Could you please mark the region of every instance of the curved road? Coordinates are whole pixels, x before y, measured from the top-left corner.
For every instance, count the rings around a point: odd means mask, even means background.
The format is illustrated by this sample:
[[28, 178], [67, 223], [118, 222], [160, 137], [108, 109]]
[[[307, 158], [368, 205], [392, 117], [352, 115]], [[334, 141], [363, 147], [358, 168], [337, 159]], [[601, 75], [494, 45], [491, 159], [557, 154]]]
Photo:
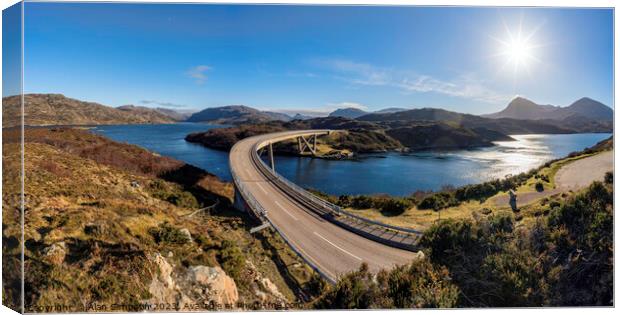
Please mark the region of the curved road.
[[604, 152], [585, 158], [577, 160], [564, 166], [555, 175], [556, 186], [563, 190], [578, 189], [589, 186], [594, 180], [603, 181], [604, 179], [605, 173], [614, 169], [614, 150]]
[[360, 236], [323, 219], [310, 210], [290, 199], [287, 195], [271, 182], [266, 179], [253, 163], [251, 157], [252, 151], [256, 144], [263, 144], [320, 132], [326, 133], [328, 130], [307, 130], [305, 131], [288, 131], [256, 136], [244, 139], [234, 145], [230, 153], [230, 166], [237, 179], [245, 188], [267, 212], [267, 216], [272, 225], [276, 228], [303, 257], [321, 271], [325, 276], [334, 282], [342, 274], [359, 268], [360, 264], [365, 261], [372, 272], [408, 263], [416, 257], [416, 253], [387, 246]]
[[[519, 206], [527, 205], [542, 198], [560, 193], [567, 192], [571, 190], [575, 191], [587, 187], [594, 181], [603, 181], [606, 172], [614, 170], [614, 151], [610, 150], [588, 157], [571, 162], [561, 167], [555, 175], [556, 188], [540, 192], [532, 191], [534, 192], [519, 193], [517, 196], [517, 202]], [[508, 206], [509, 195], [502, 195], [494, 198], [496, 206]]]

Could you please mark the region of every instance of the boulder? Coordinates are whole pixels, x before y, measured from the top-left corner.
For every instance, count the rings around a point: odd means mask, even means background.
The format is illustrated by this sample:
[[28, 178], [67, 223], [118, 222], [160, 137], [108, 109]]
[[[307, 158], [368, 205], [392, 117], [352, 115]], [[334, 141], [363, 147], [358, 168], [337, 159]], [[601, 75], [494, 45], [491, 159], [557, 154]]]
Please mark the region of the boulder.
[[227, 275], [220, 267], [209, 267], [200, 265], [190, 267], [188, 271], [188, 278], [197, 284], [207, 287], [211, 300], [220, 304], [235, 304], [238, 300], [238, 293], [236, 285], [233, 279]]

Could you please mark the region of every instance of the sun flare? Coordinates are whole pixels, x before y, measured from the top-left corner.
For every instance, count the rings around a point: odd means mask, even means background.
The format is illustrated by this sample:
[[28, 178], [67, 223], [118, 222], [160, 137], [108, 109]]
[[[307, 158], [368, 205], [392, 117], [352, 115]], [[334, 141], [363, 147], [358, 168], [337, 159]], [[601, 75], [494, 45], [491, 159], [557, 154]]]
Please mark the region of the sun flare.
[[534, 56], [532, 54], [533, 44], [525, 38], [521, 38], [521, 36], [513, 38], [510, 38], [508, 41], [502, 42], [501, 54], [507, 58], [506, 63], [511, 64], [516, 72], [521, 68], [528, 68], [533, 60], [534, 60]]
[[499, 44], [496, 56], [501, 58], [504, 64], [503, 64], [502, 70], [512, 67], [513, 75], [516, 75], [523, 70], [527, 71], [529, 73], [533, 63], [535, 62], [539, 62], [539, 60], [536, 56], [536, 48], [541, 46], [539, 44], [535, 43], [533, 38], [537, 28], [532, 32], [525, 34], [523, 31], [523, 26], [521, 22], [516, 31], [512, 31], [508, 26], [504, 25], [506, 33], [503, 37], [503, 39], [494, 38], [497, 43]]

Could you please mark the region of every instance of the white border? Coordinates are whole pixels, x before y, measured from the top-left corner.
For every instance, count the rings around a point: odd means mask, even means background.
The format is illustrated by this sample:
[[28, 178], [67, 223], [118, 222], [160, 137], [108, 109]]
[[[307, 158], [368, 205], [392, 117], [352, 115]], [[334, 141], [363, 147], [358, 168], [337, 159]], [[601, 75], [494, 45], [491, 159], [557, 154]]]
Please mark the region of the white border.
[[[319, 5], [408, 5], [425, 6], [476, 6], [499, 7], [591, 7], [616, 8], [616, 2], [609, 0], [549, 0], [545, 1], [527, 0], [453, 0], [449, 1], [443, 0], [417, 0], [413, 1], [397, 0], [387, 0], [383, 1], [371, 0], [355, 0], [351, 1], [341, 0], [285, 0], [281, 1], [265, 0], [258, 1], [254, 0], [237, 0], [233, 1], [213, 0], [208, 1], [158, 0], [145, 0], [123, 1], [115, 0], [101, 1], [83, 0], [79, 1], [73, 0], [63, 0], [49, 1], [29, 0], [28, 2], [116, 2], [121, 3], [125, 2], [144, 3], [214, 3], [263, 4], [296, 4]], [[527, 309], [522, 308], [516, 309], [466, 309], [444, 310], [421, 310], [415, 311], [424, 313], [433, 312], [460, 312], [464, 314], [492, 313], [500, 311], [505, 314], [521, 314], [525, 312], [533, 314], [547, 313], [578, 314], [585, 311], [591, 314], [609, 313], [616, 310], [612, 308], [590, 308], [549, 308]], [[615, 96], [619, 90], [615, 78], [618, 68], [616, 47], [620, 34], [618, 25], [615, 21], [615, 11], [614, 14], [614, 115], [617, 119], [615, 107]], [[3, 10], [20, 1], [11, 0], [3, 2], [0, 6]], [[4, 306], [0, 306], [0, 314], [14, 314], [16, 313]], [[367, 314], [380, 314], [384, 311], [352, 311], [356, 313], [361, 312]], [[618, 189], [614, 189], [614, 200], [618, 200], [620, 193]], [[393, 310], [394, 313], [406, 313], [413, 312], [412, 310]], [[336, 314], [342, 311], [320, 311], [324, 314]], [[618, 268], [614, 269], [614, 280], [618, 279]], [[614, 130], [618, 130], [618, 120], [614, 119]], [[614, 289], [615, 301], [618, 301], [618, 290]], [[616, 154], [614, 158], [614, 164], [618, 164], [619, 158]], [[614, 235], [614, 248], [618, 241], [618, 236]], [[219, 312], [216, 314], [234, 314], [230, 312]], [[261, 312], [267, 314], [276, 314], [280, 312]], [[296, 311], [296, 313], [307, 313], [310, 311]], [[178, 313], [160, 313], [164, 314], [180, 314]], [[1, 77], [1, 62], [0, 64], [0, 79]], [[614, 217], [614, 232], [616, 221]], [[2, 49], [0, 40], [0, 54]], [[23, 44], [23, 31], [22, 33], [22, 46]], [[22, 76], [22, 89], [23, 87], [23, 74]], [[2, 140], [0, 136], [0, 146]]]

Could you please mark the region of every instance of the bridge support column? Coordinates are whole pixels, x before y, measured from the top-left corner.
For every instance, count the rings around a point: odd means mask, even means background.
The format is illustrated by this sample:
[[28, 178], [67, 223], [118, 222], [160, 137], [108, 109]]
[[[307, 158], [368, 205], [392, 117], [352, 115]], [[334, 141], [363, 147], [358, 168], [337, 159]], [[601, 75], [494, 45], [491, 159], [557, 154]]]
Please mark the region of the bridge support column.
[[234, 190], [234, 200], [233, 207], [238, 210], [242, 212], [247, 212], [246, 205], [246, 204], [241, 195], [238, 188], [235, 185]]
[[269, 143], [269, 153], [270, 165], [273, 171], [275, 171], [275, 165], [273, 151], [272, 143]]
[[313, 144], [312, 149], [313, 155], [316, 155], [316, 142], [317, 136], [315, 133], [312, 137]]

